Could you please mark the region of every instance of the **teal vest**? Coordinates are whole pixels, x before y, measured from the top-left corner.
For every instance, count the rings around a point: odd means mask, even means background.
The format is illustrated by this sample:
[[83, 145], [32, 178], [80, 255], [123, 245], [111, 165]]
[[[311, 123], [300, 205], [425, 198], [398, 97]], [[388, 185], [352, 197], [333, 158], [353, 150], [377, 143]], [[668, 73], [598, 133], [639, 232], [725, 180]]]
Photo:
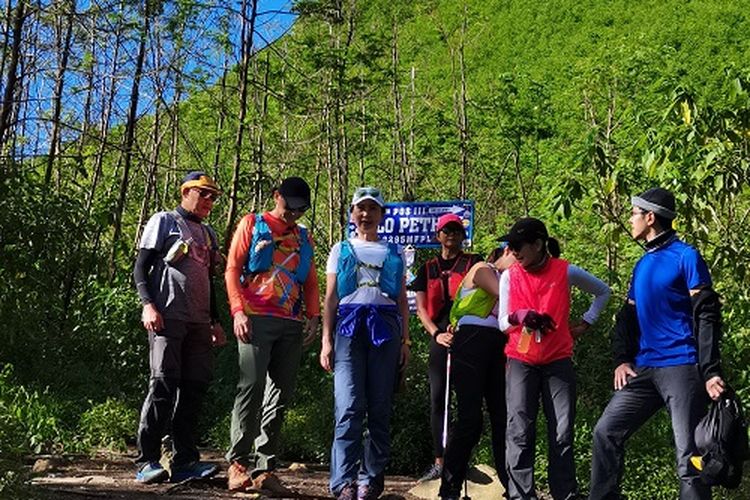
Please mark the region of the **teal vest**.
[[[255, 219], [250, 247], [246, 264], [244, 270], [244, 274], [253, 274], [270, 270], [273, 266], [273, 254], [275, 246], [270, 228], [261, 215], [256, 215]], [[284, 269], [283, 271], [290, 275], [294, 280], [301, 284], [305, 282], [309, 273], [311, 267], [313, 255], [313, 249], [309, 242], [308, 235], [306, 228], [299, 226], [299, 247], [297, 251], [299, 254], [299, 262], [294, 271]], [[259, 251], [256, 251], [257, 246], [260, 241], [267, 241], [271, 243], [266, 245]]]
[[[350, 241], [346, 240], [341, 243], [341, 249], [337, 265], [337, 294], [340, 299], [353, 293], [359, 286], [376, 286], [392, 300], [397, 301], [401, 291], [404, 268], [402, 258], [398, 251], [398, 246], [393, 243], [388, 243], [388, 252], [382, 267], [378, 268], [361, 262], [358, 258]], [[370, 283], [358, 284], [357, 272], [360, 267], [367, 267], [380, 269], [378, 283]]]

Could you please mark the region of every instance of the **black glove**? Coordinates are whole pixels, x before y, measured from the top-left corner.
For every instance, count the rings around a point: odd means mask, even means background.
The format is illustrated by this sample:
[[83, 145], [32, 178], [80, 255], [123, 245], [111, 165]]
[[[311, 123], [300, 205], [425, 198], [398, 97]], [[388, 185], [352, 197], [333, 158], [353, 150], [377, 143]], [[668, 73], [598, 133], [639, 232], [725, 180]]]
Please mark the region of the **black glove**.
[[515, 325], [520, 325], [532, 330], [536, 330], [543, 334], [556, 328], [556, 324], [550, 315], [546, 313], [538, 313], [537, 311], [529, 309], [521, 309], [510, 314], [508, 319], [510, 324]]

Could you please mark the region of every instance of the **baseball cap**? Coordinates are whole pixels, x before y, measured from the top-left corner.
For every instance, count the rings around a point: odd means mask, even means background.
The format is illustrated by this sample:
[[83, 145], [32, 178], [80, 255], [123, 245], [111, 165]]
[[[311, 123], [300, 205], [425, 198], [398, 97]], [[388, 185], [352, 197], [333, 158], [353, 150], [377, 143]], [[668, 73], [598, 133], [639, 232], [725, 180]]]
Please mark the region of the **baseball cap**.
[[500, 237], [498, 241], [506, 241], [510, 243], [512, 249], [514, 244], [532, 242], [538, 239], [547, 240], [549, 237], [546, 227], [542, 221], [538, 219], [529, 217], [520, 219], [515, 222], [508, 233]]
[[355, 190], [352, 200], [351, 205], [355, 205], [365, 200], [371, 200], [378, 204], [380, 207], [384, 207], [385, 202], [379, 189], [372, 187], [362, 187]]
[[284, 179], [278, 189], [279, 194], [282, 196], [288, 209], [293, 210], [303, 210], [311, 207], [310, 192], [310, 187], [301, 177], [289, 177]]
[[457, 224], [464, 228], [463, 222], [461, 218], [457, 215], [452, 213], [446, 213], [439, 217], [436, 226], [436, 232], [440, 232], [446, 225], [453, 223]]
[[632, 205], [640, 208], [644, 210], [653, 212], [670, 220], [675, 219], [676, 213], [675, 196], [669, 191], [662, 188], [653, 188], [644, 192], [637, 196], [632, 196], [631, 201]]
[[221, 191], [218, 186], [211, 177], [210, 177], [202, 171], [191, 171], [183, 178], [180, 190], [188, 188], [199, 188], [209, 190], [221, 195]]

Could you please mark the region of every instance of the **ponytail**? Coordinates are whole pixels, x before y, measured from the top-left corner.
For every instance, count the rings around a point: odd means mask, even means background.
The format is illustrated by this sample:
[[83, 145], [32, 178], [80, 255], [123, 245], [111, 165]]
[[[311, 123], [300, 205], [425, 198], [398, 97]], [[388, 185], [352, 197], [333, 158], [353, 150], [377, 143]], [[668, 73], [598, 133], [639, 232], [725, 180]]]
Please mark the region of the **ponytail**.
[[561, 254], [561, 250], [559, 242], [555, 238], [549, 237], [546, 242], [547, 250], [552, 257], [558, 258]]

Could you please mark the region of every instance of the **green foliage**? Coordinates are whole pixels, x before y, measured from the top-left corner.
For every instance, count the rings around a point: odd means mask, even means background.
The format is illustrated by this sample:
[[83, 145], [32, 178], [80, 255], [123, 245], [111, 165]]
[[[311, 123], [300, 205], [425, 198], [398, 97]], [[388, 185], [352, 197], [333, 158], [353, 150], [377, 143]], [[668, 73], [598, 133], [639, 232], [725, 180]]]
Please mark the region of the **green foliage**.
[[[355, 3], [307, 0], [294, 4], [301, 17], [290, 34], [253, 60], [246, 133], [237, 180], [238, 213], [265, 206], [270, 188], [285, 175], [302, 175], [314, 185], [313, 209], [303, 219], [315, 235], [319, 270], [323, 267], [329, 243], [338, 240], [349, 194], [356, 183], [380, 185], [389, 199], [453, 199], [461, 193], [460, 153], [467, 153], [466, 197], [477, 202], [475, 251], [487, 253], [511, 221], [526, 213], [541, 217], [562, 244], [564, 257], [605, 279], [613, 288], [612, 304], [596, 326], [575, 347], [579, 391], [576, 442], [579, 483], [585, 488], [589, 475], [591, 431], [611, 394], [609, 335], [612, 315], [624, 297], [632, 267], [642, 251], [630, 238], [627, 225], [630, 195], [658, 184], [672, 189], [679, 199], [678, 231], [704, 254], [724, 303], [723, 361], [727, 377], [750, 406], [750, 240], [746, 231], [750, 209], [750, 45], [747, 9], [741, 2], [627, 1], [498, 2], [426, 0], [404, 4], [382, 0]], [[140, 305], [129, 281], [140, 215], [174, 206], [179, 176], [189, 168], [211, 168], [225, 190], [232, 186], [239, 77], [230, 67], [225, 88], [207, 85], [206, 69], [198, 62], [182, 82], [191, 93], [161, 119], [170, 128], [159, 131], [166, 144], [174, 139], [175, 157], [163, 146], [157, 157], [156, 195], [145, 197], [154, 116], [141, 117], [136, 132], [137, 161], [129, 179], [122, 238], [113, 244], [111, 228], [120, 179], [123, 126], [117, 115], [107, 137], [99, 176], [95, 176], [98, 130], [83, 141], [82, 158], [59, 160], [56, 183], [43, 184], [44, 156], [0, 164], [0, 232], [0, 316], [4, 331], [0, 359], [15, 366], [13, 381], [7, 367], [0, 378], [0, 460], [15, 460], [21, 453], [95, 446], [121, 447], [134, 432], [138, 408], [148, 386], [147, 339], [139, 321]], [[332, 421], [332, 382], [317, 364], [317, 347], [305, 353], [295, 401], [287, 411], [282, 452], [286, 459], [324, 461], [328, 458]], [[432, 460], [428, 420], [427, 337], [412, 319], [413, 359], [408, 372], [408, 392], [395, 398], [391, 471], [416, 473]], [[669, 423], [663, 413], [630, 439], [623, 488], [631, 498], [675, 498], [676, 481]], [[231, 343], [217, 353], [216, 374], [199, 424], [203, 443], [226, 448], [237, 373], [237, 347]], [[188, 43], [181, 26], [195, 22], [196, 3], [180, 2], [166, 10], [152, 9], [175, 47]], [[206, 26], [220, 54], [232, 53], [229, 16], [222, 12], [217, 26]], [[143, 24], [132, 9], [104, 14], [131, 39]], [[222, 234], [228, 209], [225, 196], [217, 203], [210, 221]], [[539, 438], [537, 479], [544, 488], [546, 443]], [[457, 110], [465, 97], [468, 124], [464, 143], [459, 135]], [[102, 65], [88, 48], [79, 55], [81, 70]], [[19, 482], [12, 471], [0, 479], [0, 496]], [[476, 460], [491, 462], [486, 434], [476, 452]], [[589, 298], [575, 296], [573, 314], [581, 314]], [[716, 493], [723, 498], [749, 498], [747, 490]], [[225, 328], [231, 326], [226, 309], [221, 307]], [[404, 138], [406, 164], [400, 150], [399, 137]], [[32, 139], [18, 135], [21, 148]], [[110, 260], [112, 245], [121, 250]], [[397, 116], [396, 89], [402, 110]]]
[[31, 498], [31, 493], [24, 483], [25, 478], [21, 471], [19, 464], [15, 462], [11, 462], [4, 459], [0, 458], [0, 494], [4, 499], [11, 500], [19, 500]]
[[131, 441], [137, 430], [138, 418], [138, 411], [130, 405], [122, 401], [111, 399], [107, 399], [104, 403], [94, 404], [85, 412], [81, 415], [79, 429], [87, 446], [93, 448], [105, 448], [117, 451], [125, 451], [127, 442]]
[[12, 378], [13, 370], [12, 365], [5, 365], [0, 372], [0, 420], [3, 424], [0, 434], [1, 454], [12, 456], [24, 451], [29, 450], [35, 453], [60, 451], [67, 437], [58, 416], [60, 409], [53, 399], [46, 391], [41, 393], [14, 382]]

